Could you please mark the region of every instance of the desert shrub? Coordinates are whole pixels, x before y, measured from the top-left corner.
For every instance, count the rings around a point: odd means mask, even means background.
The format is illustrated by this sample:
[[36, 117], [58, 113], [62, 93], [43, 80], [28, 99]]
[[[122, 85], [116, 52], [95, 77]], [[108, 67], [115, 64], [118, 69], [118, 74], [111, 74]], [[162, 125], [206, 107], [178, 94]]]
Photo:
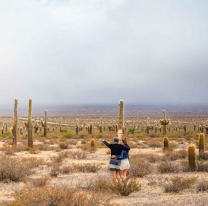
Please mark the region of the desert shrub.
[[71, 171], [76, 172], [81, 172], [86, 173], [90, 172], [91, 174], [91, 172], [94, 173], [98, 171], [101, 167], [101, 165], [97, 163], [89, 163], [87, 164], [72, 164], [70, 167]]
[[160, 162], [157, 167], [158, 171], [161, 173], [172, 173], [179, 172], [180, 170], [180, 165], [177, 165], [179, 164], [174, 162], [168, 161], [163, 161], [165, 162]]
[[5, 155], [14, 155], [15, 151], [10, 147], [7, 147], [3, 149]]
[[197, 156], [197, 158], [198, 160], [203, 159], [204, 160], [208, 160], [208, 152], [200, 152]]
[[199, 181], [197, 181], [196, 187], [196, 191], [199, 192], [208, 192], [208, 180], [202, 179]]
[[54, 148], [49, 146], [50, 145], [40, 144], [38, 145], [37, 145], [34, 147], [38, 150], [43, 151], [50, 151], [54, 150]]
[[133, 128], [129, 128], [129, 132], [130, 134], [134, 134], [135, 129]]
[[148, 144], [149, 147], [155, 147], [153, 148], [161, 147], [163, 145], [159, 142], [155, 141], [150, 141]]
[[141, 186], [137, 181], [135, 178], [131, 178], [129, 175], [125, 180], [121, 180], [117, 182], [115, 181], [111, 182], [109, 185], [109, 187], [112, 193], [120, 194], [122, 196], [127, 196], [134, 192], [140, 191], [141, 187]]
[[59, 142], [58, 144], [61, 149], [67, 149], [69, 144], [70, 143], [64, 142]]
[[15, 148], [15, 152], [17, 152], [28, 151], [29, 150], [28, 146], [24, 145], [17, 145], [16, 150]]
[[85, 139], [81, 139], [81, 144], [86, 144], [87, 142], [87, 140]]
[[109, 185], [109, 177], [107, 176], [105, 176], [101, 175], [103, 176], [99, 176], [92, 178], [87, 178], [82, 181], [79, 185], [82, 190], [92, 190], [98, 192], [110, 192]]
[[62, 205], [67, 206], [76, 206], [80, 205], [85, 206], [92, 206], [109, 205], [110, 196], [102, 193], [86, 192], [78, 191], [74, 188], [71, 188], [64, 185], [53, 185], [55, 186], [45, 187], [25, 187], [24, 189], [20, 190], [16, 190], [13, 195], [14, 199], [11, 203], [8, 203], [9, 206], [35, 205], [48, 206], [58, 206]]
[[42, 177], [33, 179], [30, 179], [30, 182], [35, 186], [36, 186], [40, 187], [41, 185], [41, 187], [46, 185], [46, 184], [49, 179], [49, 177], [45, 176]]
[[164, 157], [158, 154], [154, 154], [148, 153], [146, 154], [139, 154], [140, 158], [146, 159], [147, 160], [152, 163], [155, 163], [159, 161]]
[[67, 174], [71, 172], [71, 167], [69, 166], [64, 166], [60, 168], [60, 172], [63, 174]]
[[12, 133], [10, 132], [3, 132], [5, 133], [1, 136], [3, 137], [12, 138]]
[[67, 133], [63, 135], [65, 138], [73, 138], [74, 136], [74, 134], [72, 133]]
[[77, 143], [77, 141], [75, 140], [69, 140], [69, 144], [72, 145], [76, 145]]
[[75, 151], [70, 153], [69, 154], [69, 158], [70, 156], [74, 159], [85, 159], [87, 157], [87, 153], [84, 151]]
[[132, 157], [131, 155], [130, 166], [131, 164], [130, 170], [129, 170], [132, 176], [135, 177], [142, 177], [149, 174], [150, 172], [150, 166], [149, 162], [145, 159], [144, 159], [138, 155], [133, 155]]
[[197, 171], [204, 172], [208, 172], [208, 162], [200, 161], [198, 161], [196, 167]]
[[165, 180], [163, 180], [163, 181], [159, 183], [159, 187], [160, 185], [164, 190], [164, 192], [169, 193], [178, 193], [183, 190], [186, 189], [190, 188], [196, 180], [196, 177], [188, 177], [178, 176], [174, 176], [176, 177], [169, 178], [165, 178]]
[[53, 164], [50, 171], [50, 176], [53, 177], [57, 177], [60, 172], [59, 165], [57, 164]]
[[29, 175], [32, 174], [32, 169], [37, 167], [42, 164], [44, 164], [42, 160], [40, 160], [33, 158], [13, 158], [9, 156], [1, 155], [0, 158], [1, 158], [0, 167], [0, 180], [9, 179], [7, 180], [15, 181], [19, 181], [23, 179]]
[[139, 146], [133, 142], [128, 142], [128, 146], [129, 145], [131, 149], [136, 148]]
[[165, 156], [166, 154], [166, 157], [172, 161], [174, 161], [180, 159], [186, 159], [187, 157], [187, 150], [183, 149], [184, 150], [172, 151], [166, 151]]
[[58, 155], [51, 158], [53, 163], [61, 163], [65, 157], [64, 154], [65, 153], [59, 153]]
[[67, 130], [65, 130], [61, 129], [60, 132], [65, 133], [67, 133]]

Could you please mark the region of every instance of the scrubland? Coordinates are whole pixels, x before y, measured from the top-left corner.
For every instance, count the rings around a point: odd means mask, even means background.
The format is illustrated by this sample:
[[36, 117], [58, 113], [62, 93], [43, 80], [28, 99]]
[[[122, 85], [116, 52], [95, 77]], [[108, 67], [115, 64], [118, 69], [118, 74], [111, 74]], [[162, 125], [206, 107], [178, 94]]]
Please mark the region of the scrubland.
[[[33, 147], [28, 149], [27, 142], [27, 136], [23, 121], [19, 121], [18, 128], [22, 127], [23, 133], [21, 135], [18, 129], [17, 148], [12, 150], [12, 134], [9, 128], [13, 121], [10, 117], [1, 117], [1, 126], [8, 126], [0, 135], [0, 205], [20, 206], [27, 205], [55, 205], [53, 206], [66, 205], [74, 206], [81, 205], [85, 206], [108, 205], [170, 205], [206, 205], [208, 200], [208, 137], [204, 128], [205, 140], [205, 150], [199, 153], [198, 149], [199, 145], [199, 138], [200, 129], [198, 125], [206, 125], [207, 117], [173, 117], [165, 135], [160, 130], [160, 126], [158, 125], [157, 132], [151, 128], [148, 135], [146, 128], [146, 123], [147, 117], [130, 117], [125, 119], [125, 132], [124, 136], [128, 137], [128, 142], [131, 148], [130, 153], [130, 163], [131, 167], [129, 171], [127, 180], [124, 182], [120, 181], [113, 183], [111, 179], [111, 175], [108, 169], [108, 165], [110, 157], [110, 151], [102, 142], [102, 138], [113, 143], [113, 137], [117, 135], [114, 127], [110, 132], [108, 126], [113, 126], [118, 118], [108, 117], [103, 118], [103, 128], [101, 133], [99, 129], [100, 118], [86, 117], [80, 117], [78, 133], [76, 131], [75, 125], [77, 121], [75, 117], [49, 117], [49, 122], [57, 122], [61, 124], [57, 125], [49, 125], [46, 137], [43, 134], [43, 130], [40, 125], [37, 133], [33, 133]], [[187, 148], [190, 143], [196, 145], [196, 167], [194, 171], [190, 170], [188, 162]], [[169, 138], [169, 146], [165, 150], [163, 140], [164, 136]], [[93, 127], [92, 134], [89, 134], [86, 127], [88, 123], [92, 123]], [[150, 126], [155, 124], [159, 117], [151, 118]], [[184, 131], [184, 125], [186, 125], [186, 131]]]

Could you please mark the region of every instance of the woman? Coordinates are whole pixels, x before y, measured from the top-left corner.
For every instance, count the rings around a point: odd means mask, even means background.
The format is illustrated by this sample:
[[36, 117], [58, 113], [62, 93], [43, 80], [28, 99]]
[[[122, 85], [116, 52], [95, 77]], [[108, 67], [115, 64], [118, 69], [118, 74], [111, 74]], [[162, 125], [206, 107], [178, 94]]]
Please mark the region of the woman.
[[[128, 152], [130, 151], [122, 150], [121, 155], [112, 155], [112, 158], [121, 159], [120, 170], [120, 176], [122, 179], [126, 179], [126, 177], [128, 170], [130, 167], [129, 159], [129, 155]], [[126, 140], [124, 139], [121, 144], [123, 144], [125, 147], [130, 148]]]
[[121, 159], [119, 157], [115, 159], [115, 155], [119, 155], [123, 152], [121, 151], [129, 151], [130, 149], [131, 148], [124, 146], [126, 145], [119, 144], [119, 140], [116, 136], [114, 139], [114, 144], [110, 144], [104, 140], [103, 141], [103, 142], [106, 146], [110, 148], [111, 152], [111, 156], [114, 156], [114, 158], [111, 158], [109, 165], [109, 168], [112, 173], [113, 180], [115, 181], [119, 179], [120, 177], [120, 167]]

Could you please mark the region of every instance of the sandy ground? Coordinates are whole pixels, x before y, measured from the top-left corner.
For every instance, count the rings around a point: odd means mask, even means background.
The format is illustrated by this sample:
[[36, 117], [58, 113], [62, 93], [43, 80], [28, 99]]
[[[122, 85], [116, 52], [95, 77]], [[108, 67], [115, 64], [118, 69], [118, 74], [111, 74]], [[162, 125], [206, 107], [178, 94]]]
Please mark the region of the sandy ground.
[[[149, 178], [161, 178], [168, 177], [175, 174], [150, 174], [143, 178], [137, 178], [139, 182], [142, 186], [141, 191], [131, 194], [127, 197], [123, 197], [115, 195], [112, 201], [113, 204], [126, 205], [130, 205], [161, 206], [161, 205], [168, 206], [190, 206], [195, 205], [200, 206], [204, 206], [208, 205], [208, 193], [202, 193], [196, 194], [195, 189], [191, 188], [182, 192], [178, 194], [172, 194], [164, 193], [161, 188], [156, 185], [149, 185], [148, 182]], [[110, 172], [108, 170], [109, 154], [106, 153], [110, 150], [107, 148], [105, 149], [99, 149], [94, 153], [89, 153], [86, 159], [82, 160], [71, 159], [65, 158], [62, 165], [68, 165], [74, 163], [101, 163], [102, 167], [97, 173], [72, 173], [64, 175], [60, 175], [55, 178], [51, 178], [48, 184], [59, 184], [61, 183], [71, 185], [81, 183], [85, 180], [94, 177], [98, 175], [110, 175]], [[26, 184], [23, 182], [16, 183], [14, 182], [0, 182], [0, 201], [12, 199], [11, 194], [13, 190], [22, 188]], [[50, 162], [52, 158], [58, 155], [58, 152], [54, 151], [41, 151], [36, 154], [31, 154], [27, 151], [14, 153], [16, 156], [25, 157], [34, 157], [38, 158], [43, 159], [48, 162]], [[152, 155], [157, 154], [161, 154], [161, 149], [154, 149], [148, 148], [146, 149], [132, 149], [130, 152], [131, 155], [134, 154], [152, 153]], [[50, 167], [45, 164], [37, 169], [34, 175], [30, 176], [30, 178], [35, 178], [40, 177], [44, 175], [49, 175]], [[181, 175], [193, 176], [208, 178], [207, 173], [184, 173]], [[63, 151], [75, 151], [79, 150], [75, 148], [73, 149], [68, 149]], [[4, 143], [0, 142], [0, 147], [3, 147]], [[35, 144], [41, 144], [41, 142], [36, 141]]]

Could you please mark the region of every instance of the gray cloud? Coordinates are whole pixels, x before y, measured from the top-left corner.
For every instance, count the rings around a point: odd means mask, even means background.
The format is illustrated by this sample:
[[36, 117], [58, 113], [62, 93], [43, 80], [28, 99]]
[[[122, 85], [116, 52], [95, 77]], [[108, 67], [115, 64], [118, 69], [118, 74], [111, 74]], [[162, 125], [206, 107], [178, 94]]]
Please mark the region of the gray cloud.
[[122, 98], [128, 103], [206, 103], [208, 99], [207, 90], [208, 86], [207, 81], [208, 51], [207, 46], [208, 42], [207, 11], [208, 2], [204, 0], [199, 1], [181, 0], [172, 1], [162, 0], [157, 1], [151, 0], [66, 0], [60, 1], [9, 0], [0, 2], [0, 54], [1, 58], [0, 63], [1, 67], [0, 72], [1, 79], [0, 84], [1, 95], [4, 103], [8, 103], [17, 97], [22, 102], [27, 102], [28, 98], [33, 98], [35, 103], [67, 103], [71, 104], [108, 103], [116, 103]]

